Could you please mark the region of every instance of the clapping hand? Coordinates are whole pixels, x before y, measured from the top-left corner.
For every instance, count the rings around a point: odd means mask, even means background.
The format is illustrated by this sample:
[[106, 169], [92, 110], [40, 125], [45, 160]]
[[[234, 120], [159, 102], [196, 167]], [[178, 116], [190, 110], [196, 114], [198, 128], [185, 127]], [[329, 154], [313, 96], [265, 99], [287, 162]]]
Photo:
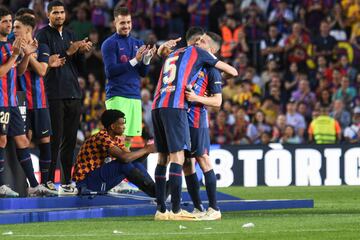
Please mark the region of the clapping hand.
[[66, 61], [66, 58], [64, 57], [62, 58], [61, 59], [59, 54], [54, 54], [49, 57], [49, 62], [48, 60], [49, 67], [53, 68], [60, 67], [64, 65]]
[[85, 38], [83, 41], [82, 45], [80, 46], [79, 50], [81, 53], [88, 52], [93, 48], [93, 44], [92, 42], [87, 39], [89, 38]]
[[20, 55], [21, 50], [21, 46], [22, 42], [21, 44], [22, 39], [20, 38], [16, 38], [13, 43], [12, 46], [12, 55], [18, 55], [16, 56]]
[[90, 50], [92, 46], [92, 43], [89, 41], [88, 43], [88, 38], [86, 38], [84, 39], [79, 41], [75, 41], [75, 42], [70, 41], [70, 46], [67, 50], [66, 53], [69, 57], [70, 56], [74, 54], [80, 49], [82, 50], [80, 51], [86, 51], [88, 49]]
[[145, 45], [144, 45], [140, 47], [137, 52], [135, 57], [138, 62], [140, 62], [143, 58], [144, 53], [148, 51], [150, 47]]
[[26, 43], [25, 40], [22, 44], [22, 49], [25, 55], [30, 55], [36, 52], [38, 48], [38, 42], [36, 39], [34, 40], [30, 43]]
[[144, 52], [143, 59], [144, 64], [147, 65], [149, 64], [152, 58], [156, 52], [157, 49], [155, 45], [152, 48], [147, 51]]

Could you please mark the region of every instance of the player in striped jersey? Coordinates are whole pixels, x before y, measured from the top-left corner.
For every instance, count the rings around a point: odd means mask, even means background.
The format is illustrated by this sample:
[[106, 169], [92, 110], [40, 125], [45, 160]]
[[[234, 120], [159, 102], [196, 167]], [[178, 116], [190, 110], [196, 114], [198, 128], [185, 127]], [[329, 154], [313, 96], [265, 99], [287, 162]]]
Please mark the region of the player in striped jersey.
[[[184, 150], [190, 150], [190, 135], [187, 114], [188, 104], [185, 99], [185, 89], [187, 85], [194, 76], [196, 76], [204, 65], [214, 66], [234, 76], [237, 76], [237, 71], [232, 67], [224, 62], [218, 61], [216, 57], [202, 49], [195, 46], [190, 46], [186, 48], [179, 49], [169, 54], [165, 61], [163, 68], [161, 72], [154, 99], [152, 115], [154, 127], [155, 142], [159, 153], [159, 157], [158, 164], [155, 171], [155, 176], [157, 187], [157, 211], [155, 215], [155, 220], [195, 220], [194, 216], [185, 211], [180, 209], [181, 181], [182, 166], [184, 161]], [[168, 213], [166, 209], [165, 198], [166, 167], [168, 163], [168, 155], [170, 163], [169, 180], [171, 191], [172, 212]]]
[[10, 11], [4, 8], [0, 8], [0, 77], [1, 81], [0, 88], [0, 196], [7, 196], [16, 197], [18, 194], [5, 185], [3, 181], [4, 167], [4, 151], [7, 141], [7, 136], [11, 136], [15, 139], [17, 157], [21, 165], [30, 184], [28, 191], [28, 195], [32, 196], [47, 195], [54, 195], [54, 193], [38, 183], [35, 177], [29, 150], [28, 151], [29, 142], [25, 134], [24, 122], [17, 106], [16, 93], [17, 68], [21, 69], [24, 63], [24, 58], [18, 64], [16, 63], [21, 51], [25, 55], [29, 55], [36, 51], [36, 48], [34, 44], [28, 44], [21, 38], [16, 39], [13, 44], [8, 42], [7, 38], [11, 31], [12, 27], [12, 15]]
[[[220, 107], [222, 100], [221, 90], [222, 80], [220, 72], [214, 68], [204, 67], [194, 79], [190, 83], [189, 89], [186, 93], [186, 98], [189, 102], [188, 118], [190, 127], [191, 145], [191, 151], [188, 155], [183, 168], [187, 185], [188, 191], [192, 199], [195, 208], [193, 213], [198, 216], [203, 220], [217, 220], [221, 219], [221, 213], [217, 205], [216, 196], [216, 177], [209, 158], [210, 139], [209, 132], [209, 125], [207, 111], [205, 106]], [[195, 44], [214, 54], [218, 51], [221, 45], [221, 37], [215, 33], [209, 32], [204, 35]], [[199, 192], [200, 188], [195, 169], [195, 157], [205, 175], [205, 184], [209, 201], [209, 206], [208, 211], [204, 212]], [[187, 39], [190, 44], [192, 39]]]
[[[32, 136], [39, 141], [40, 158], [39, 162], [41, 175], [41, 180], [42, 184], [46, 185], [48, 177], [48, 173], [51, 160], [51, 151], [50, 144], [51, 126], [48, 105], [43, 76], [46, 74], [48, 66], [50, 51], [46, 44], [40, 44], [37, 49], [33, 54], [25, 55], [23, 56], [21, 68], [18, 73], [21, 90], [26, 92], [27, 113], [26, 124], [26, 128], [28, 132], [28, 139], [31, 140]], [[24, 15], [16, 18], [14, 24], [14, 31], [15, 38], [21, 38], [28, 42], [37, 44], [36, 40], [33, 39], [32, 35], [36, 23], [34, 17]], [[57, 189], [50, 189], [55, 191]]]

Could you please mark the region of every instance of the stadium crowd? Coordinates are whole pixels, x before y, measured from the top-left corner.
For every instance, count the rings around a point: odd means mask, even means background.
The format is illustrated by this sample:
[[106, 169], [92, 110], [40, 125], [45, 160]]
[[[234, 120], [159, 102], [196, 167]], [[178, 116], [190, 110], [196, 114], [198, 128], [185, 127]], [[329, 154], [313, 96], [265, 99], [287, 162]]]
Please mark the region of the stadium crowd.
[[[360, 142], [360, 99], [357, 94], [360, 86], [360, 74], [357, 70], [360, 64], [360, 1], [356, 0], [287, 0], [239, 0], [235, 1], [205, 0], [179, 0], [175, 1], [163, 0], [112, 0], [82, 0], [77, 1], [65, 0], [67, 14], [66, 25], [74, 31], [78, 39], [89, 38], [94, 47], [85, 54], [85, 63], [78, 78], [83, 94], [82, 118], [78, 134], [79, 144], [100, 128], [100, 116], [104, 109], [105, 94], [104, 87], [106, 82], [100, 48], [103, 40], [113, 32], [112, 9], [119, 2], [130, 9], [133, 20], [133, 36], [143, 40], [147, 44], [158, 44], [172, 38], [183, 37], [186, 30], [191, 26], [198, 26], [220, 34], [223, 40], [219, 58], [234, 66], [239, 71], [239, 77], [226, 80], [223, 85], [223, 103], [220, 110], [209, 108], [211, 144], [265, 144], [270, 142], [293, 143], [309, 143], [309, 126], [312, 120], [319, 115], [321, 106], [327, 104], [330, 116], [337, 120], [341, 128], [341, 136], [337, 141]], [[151, 106], [154, 90], [162, 64], [161, 59], [154, 57], [148, 75], [142, 79], [143, 135], [145, 139], [152, 137]], [[28, 1], [1, 1], [15, 12], [19, 7], [28, 7], [35, 10], [37, 22], [36, 30], [47, 25], [46, 9], [47, 1], [38, 0]], [[140, 141], [136, 138], [132, 141]]]

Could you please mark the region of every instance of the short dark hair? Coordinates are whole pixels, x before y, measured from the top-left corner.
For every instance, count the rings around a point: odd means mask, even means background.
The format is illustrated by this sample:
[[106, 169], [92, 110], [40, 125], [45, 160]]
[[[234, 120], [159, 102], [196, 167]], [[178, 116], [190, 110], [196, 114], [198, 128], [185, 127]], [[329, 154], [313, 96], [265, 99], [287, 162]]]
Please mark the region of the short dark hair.
[[214, 41], [214, 42], [220, 46], [221, 46], [222, 41], [222, 37], [219, 35], [213, 32], [209, 32], [211, 31], [205, 33]]
[[202, 35], [206, 32], [203, 29], [203, 28], [197, 26], [191, 27], [187, 30], [185, 38], [188, 43], [191, 39], [192, 38], [197, 35]]
[[122, 4], [118, 4], [114, 9], [113, 14], [114, 18], [118, 17], [119, 15], [123, 16], [127, 16], [130, 15], [130, 12], [127, 7], [123, 6]]
[[30, 16], [26, 15], [21, 15], [23, 16], [19, 16], [15, 18], [15, 21], [18, 21], [27, 26], [33, 27], [31, 28], [34, 29], [36, 24], [36, 22], [34, 18]]
[[35, 10], [33, 10], [29, 8], [21, 8], [15, 13], [15, 17], [17, 17], [22, 16], [28, 14], [36, 16], [34, 15], [36, 15], [34, 11]]
[[12, 12], [8, 9], [6, 7], [0, 6], [0, 19], [5, 16], [10, 15], [12, 15]]
[[119, 119], [121, 118], [125, 118], [125, 114], [122, 112], [118, 110], [105, 110], [102, 115], [101, 118], [101, 122], [106, 129], [110, 129], [108, 128]]
[[65, 8], [65, 6], [63, 2], [56, 0], [57, 1], [53, 1], [49, 2], [49, 3], [47, 7], [47, 10], [49, 14], [51, 12], [53, 7], [57, 7], [61, 6]]
[[215, 45], [216, 53], [220, 48], [222, 43], [222, 39], [221, 36], [213, 32], [206, 32], [206, 36], [207, 34], [211, 39]]

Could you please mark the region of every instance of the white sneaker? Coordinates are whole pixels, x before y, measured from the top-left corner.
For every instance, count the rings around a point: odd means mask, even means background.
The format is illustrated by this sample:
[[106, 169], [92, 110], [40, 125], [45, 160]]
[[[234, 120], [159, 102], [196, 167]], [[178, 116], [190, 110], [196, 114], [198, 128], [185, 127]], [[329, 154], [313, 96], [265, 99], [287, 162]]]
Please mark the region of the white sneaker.
[[155, 221], [160, 221], [169, 220], [169, 211], [167, 210], [163, 213], [158, 210], [157, 210], [155, 215], [154, 218]]
[[60, 185], [58, 189], [58, 195], [60, 196], [64, 196], [77, 195], [78, 193], [78, 189], [73, 184], [70, 184], [66, 185]]
[[118, 185], [108, 191], [118, 193], [123, 193], [132, 194], [139, 191], [139, 189], [130, 185], [127, 181], [122, 181], [122, 182], [118, 184]]
[[9, 186], [5, 185], [1, 185], [3, 186], [0, 186], [0, 197], [6, 197], [10, 198], [15, 197], [19, 197], [19, 193], [16, 192], [12, 190]]
[[51, 181], [47, 181], [45, 185], [44, 183], [45, 187], [46, 187], [51, 190], [53, 191], [57, 191], [55, 184]]
[[200, 220], [210, 221], [215, 220], [221, 220], [221, 214], [220, 210], [216, 210], [210, 207], [209, 207], [206, 213], [203, 217], [200, 218]]
[[195, 217], [200, 218], [206, 215], [207, 212], [205, 211], [200, 211], [199, 209], [195, 208], [194, 209], [191, 213], [191, 215], [192, 213]]
[[181, 209], [180, 210], [178, 213], [174, 213], [173, 211], [170, 211], [169, 216], [169, 220], [182, 221], [195, 221], [199, 220], [198, 218], [191, 213], [185, 210]]
[[47, 196], [49, 197], [56, 196], [58, 195], [56, 191], [53, 191], [45, 187], [44, 185], [40, 184], [38, 186], [34, 187], [29, 187], [27, 190], [29, 198], [30, 197], [34, 197]]

